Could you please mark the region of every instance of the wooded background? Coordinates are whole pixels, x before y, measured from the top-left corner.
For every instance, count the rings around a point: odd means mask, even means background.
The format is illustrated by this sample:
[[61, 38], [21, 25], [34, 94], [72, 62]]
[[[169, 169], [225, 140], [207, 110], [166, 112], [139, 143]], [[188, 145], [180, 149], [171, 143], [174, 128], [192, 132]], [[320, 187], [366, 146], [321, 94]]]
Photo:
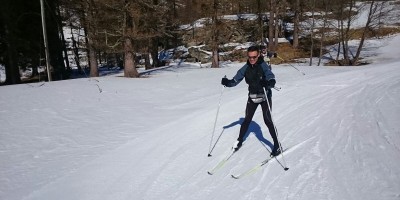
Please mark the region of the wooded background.
[[[91, 78], [99, 75], [98, 66], [110, 59], [118, 66], [124, 69], [124, 77], [139, 77], [137, 55], [144, 59], [146, 69], [162, 66], [164, 63], [158, 59], [159, 50], [183, 46], [203, 44], [213, 53], [211, 67], [219, 67], [221, 45], [234, 41], [239, 42], [252, 42], [263, 45], [268, 37], [268, 51], [279, 51], [278, 37], [290, 38], [291, 48], [306, 52], [312, 65], [312, 58], [320, 56], [324, 53], [324, 46], [337, 44], [344, 57], [339, 57], [339, 51], [334, 63], [340, 65], [359, 65], [361, 47], [366, 37], [377, 36], [383, 25], [382, 18], [389, 13], [383, 9], [387, 3], [398, 3], [398, 1], [369, 1], [363, 4], [369, 8], [368, 21], [362, 29], [352, 29], [351, 22], [361, 8], [355, 0], [44, 0], [52, 80], [70, 79], [73, 67], [83, 71], [81, 57], [85, 55]], [[40, 0], [3, 0], [0, 6], [0, 64], [5, 65], [6, 77], [6, 84], [21, 84], [20, 68], [32, 67], [32, 78], [39, 73], [36, 67], [44, 65], [45, 52], [43, 41]], [[221, 17], [225, 15], [240, 15], [243, 14], [255, 14], [258, 19], [251, 22], [237, 20], [234, 25]], [[207, 20], [207, 27], [182, 29], [181, 25], [192, 24], [202, 18]], [[355, 54], [349, 52], [348, 40], [355, 38], [360, 39], [360, 46]], [[282, 27], [284, 23], [294, 24], [293, 32], [285, 32]], [[67, 39], [64, 33], [69, 29], [77, 34]], [[300, 26], [300, 22], [313, 19], [307, 28]], [[315, 20], [322, 20], [324, 24], [315, 30]], [[74, 67], [68, 57], [68, 52], [73, 52]]]

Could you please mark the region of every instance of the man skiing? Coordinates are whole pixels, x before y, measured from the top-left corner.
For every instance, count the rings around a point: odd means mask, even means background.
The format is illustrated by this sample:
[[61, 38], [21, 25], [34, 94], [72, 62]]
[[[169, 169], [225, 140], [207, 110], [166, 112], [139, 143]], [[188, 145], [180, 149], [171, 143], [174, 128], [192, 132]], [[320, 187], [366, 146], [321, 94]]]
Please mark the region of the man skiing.
[[[236, 152], [241, 147], [246, 133], [248, 129], [258, 105], [261, 105], [263, 113], [264, 122], [268, 128], [274, 143], [274, 146], [271, 153], [271, 156], [278, 156], [281, 152], [275, 129], [271, 117], [270, 109], [272, 104], [271, 99], [272, 91], [269, 89], [274, 87], [276, 82], [275, 80], [275, 76], [272, 72], [270, 66], [268, 66], [260, 56], [260, 49], [256, 46], [252, 46], [247, 49], [248, 60], [246, 64], [239, 70], [232, 80], [225, 77], [221, 79], [221, 84], [227, 87], [233, 87], [239, 84], [244, 78], [248, 86], [248, 97], [245, 114], [245, 118], [241, 126], [239, 136], [233, 147]], [[267, 92], [267, 98], [265, 95], [264, 86]]]

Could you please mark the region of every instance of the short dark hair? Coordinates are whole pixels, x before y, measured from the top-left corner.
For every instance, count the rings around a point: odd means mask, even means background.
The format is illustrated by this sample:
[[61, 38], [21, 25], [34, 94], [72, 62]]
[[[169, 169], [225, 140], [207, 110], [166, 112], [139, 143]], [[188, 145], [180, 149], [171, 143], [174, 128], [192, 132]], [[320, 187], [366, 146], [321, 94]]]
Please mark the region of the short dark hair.
[[247, 52], [251, 52], [255, 51], [259, 52], [259, 47], [257, 46], [250, 46], [247, 50]]

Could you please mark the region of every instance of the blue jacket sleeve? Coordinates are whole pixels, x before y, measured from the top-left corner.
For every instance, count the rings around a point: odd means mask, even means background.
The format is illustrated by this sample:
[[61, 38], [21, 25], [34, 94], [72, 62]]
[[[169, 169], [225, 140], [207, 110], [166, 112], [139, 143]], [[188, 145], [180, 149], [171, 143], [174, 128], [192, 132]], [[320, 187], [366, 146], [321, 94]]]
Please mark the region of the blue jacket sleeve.
[[264, 62], [261, 64], [265, 77], [266, 80], [275, 79], [275, 76], [271, 70], [270, 66], [268, 66], [268, 64]]
[[233, 87], [239, 84], [244, 78], [246, 69], [247, 69], [247, 64], [242, 67], [242, 68], [238, 70], [236, 74], [230, 82], [228, 86], [229, 87]]

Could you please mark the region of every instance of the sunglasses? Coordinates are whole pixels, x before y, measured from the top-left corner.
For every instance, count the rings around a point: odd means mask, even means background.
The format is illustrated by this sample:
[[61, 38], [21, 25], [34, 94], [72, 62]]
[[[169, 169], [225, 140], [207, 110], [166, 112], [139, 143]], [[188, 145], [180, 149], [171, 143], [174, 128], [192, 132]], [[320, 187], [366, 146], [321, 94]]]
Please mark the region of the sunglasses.
[[259, 56], [248, 56], [249, 59], [255, 59]]

